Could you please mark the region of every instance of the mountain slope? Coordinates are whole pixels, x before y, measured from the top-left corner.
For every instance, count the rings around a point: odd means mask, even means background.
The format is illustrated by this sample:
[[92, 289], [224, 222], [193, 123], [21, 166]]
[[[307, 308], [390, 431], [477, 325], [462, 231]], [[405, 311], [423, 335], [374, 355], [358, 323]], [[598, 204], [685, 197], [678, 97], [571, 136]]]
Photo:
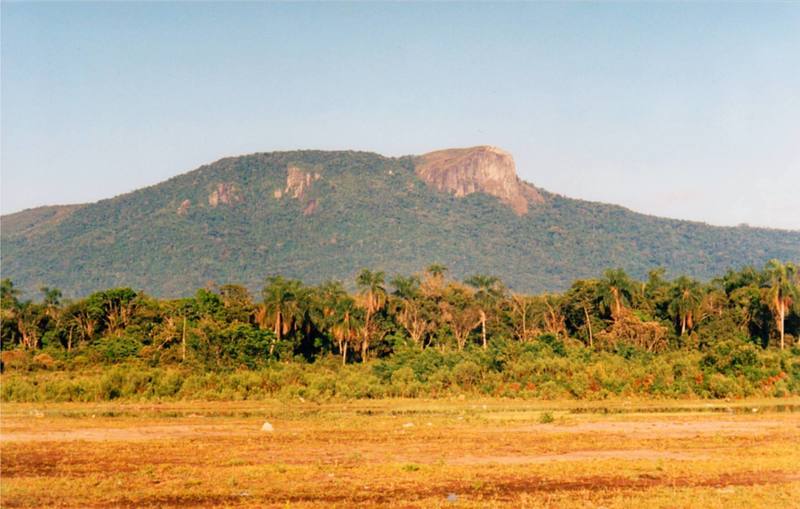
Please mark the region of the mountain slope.
[[331, 278], [349, 280], [361, 267], [411, 274], [436, 261], [449, 267], [454, 278], [480, 272], [498, 275], [515, 290], [536, 291], [562, 289], [575, 278], [595, 276], [605, 268], [621, 266], [640, 278], [651, 268], [664, 265], [672, 274], [686, 273], [703, 279], [746, 264], [760, 265], [770, 258], [800, 260], [800, 232], [747, 228], [723, 228], [638, 214], [617, 206], [574, 200], [545, 192], [517, 179], [512, 159], [493, 147], [478, 147], [442, 155], [390, 158], [371, 153], [307, 151], [263, 153], [224, 159], [150, 187], [89, 205], [33, 209], [2, 217], [2, 272], [28, 293], [43, 285], [56, 286], [73, 296], [112, 286], [130, 286], [163, 296], [185, 295], [210, 281], [240, 283], [257, 290], [266, 275], [278, 273], [312, 283]]

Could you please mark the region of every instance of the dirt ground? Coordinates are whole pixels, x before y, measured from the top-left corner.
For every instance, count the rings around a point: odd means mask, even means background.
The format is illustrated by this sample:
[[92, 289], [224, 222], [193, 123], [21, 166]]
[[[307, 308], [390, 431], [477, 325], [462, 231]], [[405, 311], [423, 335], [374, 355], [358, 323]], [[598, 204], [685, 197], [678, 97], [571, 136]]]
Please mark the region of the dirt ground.
[[[146, 404], [3, 404], [0, 422], [0, 500], [2, 507], [533, 507], [744, 508], [763, 507], [800, 508], [800, 399], [727, 402], [652, 402], [620, 401], [612, 403], [532, 402], [493, 399], [477, 401], [449, 400], [389, 400], [342, 403], [284, 402], [213, 402]], [[274, 427], [270, 433], [260, 430], [266, 420]]]

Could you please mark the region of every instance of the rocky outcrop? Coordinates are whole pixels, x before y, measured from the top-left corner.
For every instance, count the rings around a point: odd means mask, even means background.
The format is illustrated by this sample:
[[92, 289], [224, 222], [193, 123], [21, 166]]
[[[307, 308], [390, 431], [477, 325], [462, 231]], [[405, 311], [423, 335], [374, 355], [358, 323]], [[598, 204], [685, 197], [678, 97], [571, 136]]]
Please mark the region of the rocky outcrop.
[[544, 202], [544, 198], [536, 188], [518, 178], [513, 157], [507, 152], [493, 146], [480, 146], [471, 148], [442, 150], [428, 153], [415, 158], [415, 171], [419, 178], [438, 190], [452, 193], [459, 198], [477, 192], [482, 192], [496, 197], [508, 205], [519, 215], [527, 214], [530, 205]]
[[303, 207], [303, 215], [308, 216], [314, 214], [318, 207], [318, 203], [316, 199], [310, 199], [308, 192], [311, 188], [314, 182], [321, 178], [320, 172], [307, 171], [297, 165], [289, 164], [287, 168], [286, 185], [284, 189], [276, 188], [273, 192], [273, 197], [280, 200], [284, 196], [300, 201]]
[[242, 198], [237, 188], [234, 184], [224, 183], [218, 183], [215, 189], [209, 194], [208, 201], [209, 205], [214, 208], [221, 204], [230, 204], [240, 202]]
[[191, 205], [191, 201], [188, 199], [184, 199], [181, 203], [177, 210], [177, 214], [182, 216], [187, 214], [189, 209]]
[[302, 199], [307, 191], [311, 186], [313, 182], [320, 179], [320, 174], [315, 172], [316, 173], [307, 172], [295, 165], [289, 165], [287, 169], [287, 174], [286, 187], [283, 191], [283, 193], [296, 199]]

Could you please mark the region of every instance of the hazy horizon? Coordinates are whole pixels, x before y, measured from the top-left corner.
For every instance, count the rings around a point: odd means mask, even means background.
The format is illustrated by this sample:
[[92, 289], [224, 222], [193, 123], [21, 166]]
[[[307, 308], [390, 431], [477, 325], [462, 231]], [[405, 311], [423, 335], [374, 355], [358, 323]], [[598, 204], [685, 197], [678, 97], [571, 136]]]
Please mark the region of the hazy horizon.
[[214, 4], [2, 3], [2, 214], [45, 205], [96, 201], [159, 182], [226, 156], [294, 149], [365, 150], [393, 157], [461, 146], [496, 145], [514, 154], [520, 177], [549, 191], [575, 198], [618, 204], [646, 214], [731, 226], [740, 224], [800, 230], [797, 196], [800, 181], [800, 71], [795, 61], [800, 51], [800, 4]]

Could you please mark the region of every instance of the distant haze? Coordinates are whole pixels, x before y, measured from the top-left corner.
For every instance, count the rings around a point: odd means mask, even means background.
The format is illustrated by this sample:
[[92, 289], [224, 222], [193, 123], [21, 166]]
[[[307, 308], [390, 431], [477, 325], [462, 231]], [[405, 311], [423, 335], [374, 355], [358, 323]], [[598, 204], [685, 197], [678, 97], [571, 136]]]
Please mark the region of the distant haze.
[[722, 225], [740, 224], [800, 229], [800, 64], [800, 3], [516, 3], [490, 4], [128, 3], [2, 3], [2, 204], [3, 214], [45, 204], [95, 201], [157, 182], [227, 155], [299, 148], [368, 150], [387, 155], [418, 154], [441, 148], [491, 144], [512, 152], [521, 177], [547, 190], [574, 197], [620, 204], [641, 212]]

